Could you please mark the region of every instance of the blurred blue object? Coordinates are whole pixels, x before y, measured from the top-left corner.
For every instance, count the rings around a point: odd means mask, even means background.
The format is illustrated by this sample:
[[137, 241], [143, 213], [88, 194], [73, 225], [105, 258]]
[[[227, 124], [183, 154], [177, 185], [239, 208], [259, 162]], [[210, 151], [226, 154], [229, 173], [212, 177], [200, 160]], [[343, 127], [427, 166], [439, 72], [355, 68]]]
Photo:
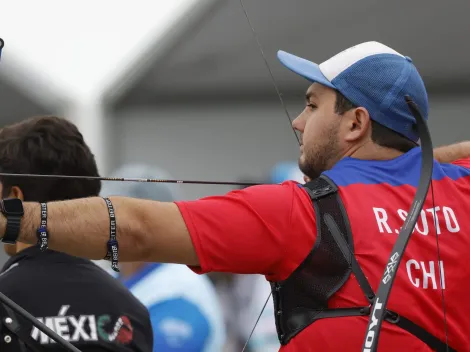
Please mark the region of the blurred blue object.
[[284, 162], [280, 162], [275, 165], [272, 170], [270, 175], [270, 179], [272, 183], [280, 183], [285, 181], [290, 180], [296, 181], [300, 183], [304, 183], [303, 174], [300, 170], [297, 162], [291, 161], [286, 161]]
[[0, 38], [0, 59], [1, 57], [2, 50], [4, 46], [4, 42], [2, 38]]
[[[120, 263], [121, 273], [117, 278], [146, 306], [150, 314], [151, 322], [154, 332], [154, 352], [165, 352], [188, 351], [195, 352], [218, 352], [223, 350], [226, 334], [222, 309], [214, 286], [207, 275], [198, 275], [184, 265], [160, 263]], [[111, 182], [103, 182], [101, 196], [122, 196], [166, 202], [172, 202], [182, 198], [177, 184], [160, 183], [128, 182]], [[136, 163], [123, 165], [112, 173], [112, 177], [172, 179], [171, 175], [164, 170], [150, 165]]]

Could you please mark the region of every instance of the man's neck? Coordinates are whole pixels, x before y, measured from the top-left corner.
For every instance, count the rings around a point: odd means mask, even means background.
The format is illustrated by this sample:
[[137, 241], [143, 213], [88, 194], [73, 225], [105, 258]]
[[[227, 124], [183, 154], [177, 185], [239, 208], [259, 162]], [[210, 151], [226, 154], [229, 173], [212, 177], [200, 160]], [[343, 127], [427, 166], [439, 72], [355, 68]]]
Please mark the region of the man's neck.
[[346, 153], [346, 157], [347, 156], [358, 159], [369, 160], [389, 160], [394, 159], [404, 154], [402, 152], [397, 150], [384, 147], [380, 146], [370, 141], [360, 146], [352, 149], [351, 149]]

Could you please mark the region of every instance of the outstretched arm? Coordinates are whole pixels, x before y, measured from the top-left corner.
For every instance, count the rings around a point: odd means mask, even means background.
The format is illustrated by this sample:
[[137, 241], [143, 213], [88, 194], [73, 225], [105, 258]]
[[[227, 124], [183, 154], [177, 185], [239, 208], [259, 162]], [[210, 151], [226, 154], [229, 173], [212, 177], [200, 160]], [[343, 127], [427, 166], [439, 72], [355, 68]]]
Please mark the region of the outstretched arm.
[[470, 141], [462, 142], [440, 147], [434, 149], [434, 158], [438, 161], [442, 163], [450, 163], [460, 159], [469, 158], [470, 156]]
[[[119, 246], [119, 261], [163, 262], [185, 264], [198, 272], [226, 272], [270, 275], [277, 280], [285, 279], [301, 262], [315, 241], [315, 218], [311, 207], [304, 206], [309, 199], [307, 193], [291, 181], [281, 185], [263, 185], [230, 192], [222, 196], [212, 196], [192, 201], [162, 202], [124, 197], [109, 197], [113, 205], [116, 223], [116, 233]], [[100, 196], [63, 201], [49, 202], [47, 208], [47, 225], [50, 249], [89, 259], [103, 259], [107, 251], [107, 245], [110, 235], [110, 219], [106, 203]], [[40, 203], [24, 202], [24, 211], [18, 241], [31, 244], [37, 244], [36, 231], [40, 224]], [[0, 214], [0, 238], [5, 232], [6, 217]], [[304, 243], [300, 248], [297, 243]], [[293, 255], [286, 256], [287, 251]]]
[[[110, 197], [115, 211], [119, 249], [119, 261], [175, 262], [194, 266], [199, 264], [187, 227], [176, 204], [121, 197]], [[62, 201], [48, 203], [48, 216], [47, 225], [49, 233], [49, 248], [77, 256], [93, 259], [102, 259], [107, 251], [106, 244], [109, 238], [110, 221], [108, 211], [104, 199], [97, 197], [76, 200]], [[21, 228], [18, 241], [31, 244], [37, 243], [36, 230], [40, 224], [40, 205], [36, 203], [24, 202], [24, 216], [21, 222]], [[5, 233], [6, 218], [0, 214], [0, 237]]]

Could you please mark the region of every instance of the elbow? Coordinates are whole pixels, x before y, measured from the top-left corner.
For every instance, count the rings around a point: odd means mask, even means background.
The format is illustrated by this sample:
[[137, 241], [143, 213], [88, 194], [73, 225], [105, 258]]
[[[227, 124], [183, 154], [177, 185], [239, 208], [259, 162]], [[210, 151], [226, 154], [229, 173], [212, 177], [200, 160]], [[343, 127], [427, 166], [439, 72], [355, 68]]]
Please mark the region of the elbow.
[[130, 237], [132, 242], [131, 244], [132, 260], [134, 261], [151, 262], [152, 253], [154, 253], [154, 245], [152, 237], [152, 225], [150, 224], [151, 214], [146, 213], [142, 212], [136, 212], [133, 217], [131, 228], [132, 228]]
[[143, 200], [123, 197], [116, 197], [112, 200], [115, 207], [117, 231], [117, 235], [119, 250], [119, 260], [123, 262], [140, 261], [140, 262], [147, 261], [151, 252], [152, 247], [150, 233], [151, 233], [149, 221], [149, 213], [143, 209], [142, 204]]
[[[121, 261], [130, 261], [172, 263], [195, 265], [199, 263], [195, 250], [188, 231], [180, 213], [175, 204], [141, 199], [128, 199], [129, 205], [121, 216], [127, 219], [120, 225], [124, 227], [119, 240], [121, 242], [120, 246], [123, 250]], [[117, 219], [118, 227], [121, 220]]]

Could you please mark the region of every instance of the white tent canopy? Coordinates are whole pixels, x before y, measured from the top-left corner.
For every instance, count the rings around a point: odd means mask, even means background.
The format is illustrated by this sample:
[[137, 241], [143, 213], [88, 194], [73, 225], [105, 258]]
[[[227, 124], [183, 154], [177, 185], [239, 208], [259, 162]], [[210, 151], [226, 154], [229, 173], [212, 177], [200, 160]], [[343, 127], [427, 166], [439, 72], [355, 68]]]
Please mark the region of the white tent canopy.
[[[103, 168], [104, 156], [102, 110], [99, 103], [101, 95], [113, 86], [122, 72], [126, 72], [147, 52], [147, 48], [164, 36], [168, 36], [177, 21], [182, 21], [182, 17], [195, 6], [200, 7], [202, 1], [194, 0], [182, 0], [160, 1], [146, 0], [122, 1], [102, 0], [94, 2], [49, 0], [8, 0], [1, 3], [0, 35], [5, 41], [1, 62], [0, 77], [15, 85], [33, 99], [62, 112], [79, 126], [97, 157], [98, 162]], [[8, 101], [2, 101], [2, 108], [7, 109]]]
[[95, 2], [48, 0], [37, 1], [31, 0], [10, 0], [2, 2], [0, 28], [0, 35], [6, 42], [3, 59], [5, 65], [15, 65], [18, 71], [26, 68], [48, 85], [54, 94], [67, 96], [73, 99], [99, 95], [116, 76], [120, 71], [124, 70], [151, 44], [174, 25], [175, 21], [195, 4], [198, 0], [183, 0], [161, 1], [144, 0], [124, 1], [101, 0]]

